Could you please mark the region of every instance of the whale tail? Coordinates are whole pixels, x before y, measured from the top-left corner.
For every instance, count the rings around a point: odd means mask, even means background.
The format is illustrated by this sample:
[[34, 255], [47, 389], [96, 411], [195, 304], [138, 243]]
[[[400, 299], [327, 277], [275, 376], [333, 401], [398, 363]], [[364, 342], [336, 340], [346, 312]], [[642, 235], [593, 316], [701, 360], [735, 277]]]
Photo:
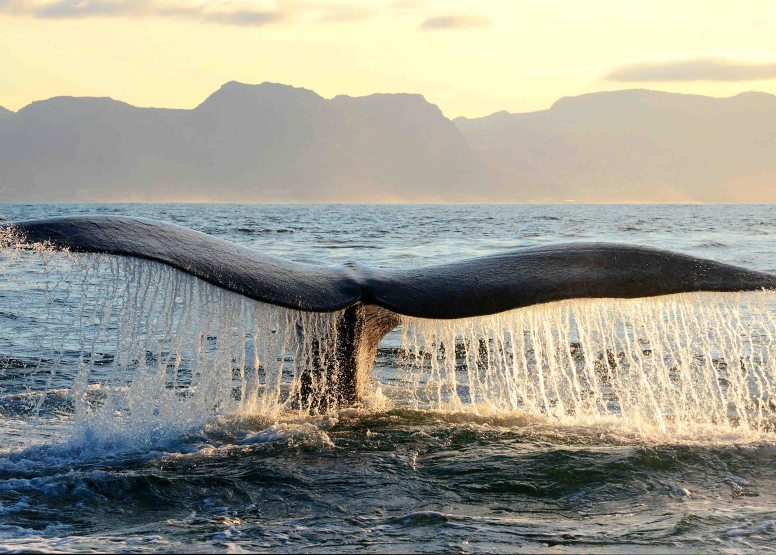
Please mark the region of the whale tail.
[[[307, 312], [341, 312], [335, 331], [306, 339], [311, 342], [299, 400], [300, 405], [312, 411], [324, 411], [334, 406], [350, 405], [364, 398], [369, 388], [371, 370], [379, 340], [400, 323], [400, 316], [434, 319], [453, 319], [489, 315], [531, 305], [576, 298], [637, 298], [696, 291], [748, 291], [776, 288], [776, 276], [769, 274], [659, 249], [603, 243], [576, 243], [530, 248], [437, 266], [403, 270], [377, 270], [353, 264], [342, 267], [321, 267], [289, 262], [216, 238], [178, 226], [145, 219], [113, 216], [85, 216], [30, 221], [4, 225], [22, 247], [43, 244], [48, 248], [134, 257], [162, 263], [229, 291], [265, 303]], [[333, 385], [334, 397], [322, 396], [323, 384]]]

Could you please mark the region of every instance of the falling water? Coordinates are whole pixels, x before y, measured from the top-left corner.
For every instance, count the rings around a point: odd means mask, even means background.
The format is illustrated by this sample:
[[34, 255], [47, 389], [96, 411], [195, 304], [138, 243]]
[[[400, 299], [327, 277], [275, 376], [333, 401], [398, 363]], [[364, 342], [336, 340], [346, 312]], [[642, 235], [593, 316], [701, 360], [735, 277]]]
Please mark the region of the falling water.
[[[217, 418], [256, 415], [273, 419], [339, 409], [324, 377], [310, 372], [313, 357], [337, 359], [328, 349], [342, 313], [306, 313], [263, 304], [224, 290], [164, 265], [134, 258], [5, 249], [2, 270], [5, 285], [0, 300], [0, 363], [5, 379], [4, 399], [25, 405], [35, 423], [72, 413], [72, 433], [79, 443], [105, 448], [150, 446], [198, 429]], [[637, 433], [699, 438], [731, 429], [746, 435], [769, 432], [776, 412], [776, 317], [774, 293], [761, 292], [741, 294], [696, 293], [637, 300], [577, 300], [541, 305], [481, 318], [446, 321], [403, 318], [399, 345], [390, 352], [395, 377], [382, 385], [375, 375], [371, 405], [489, 415], [529, 414], [576, 426], [611, 420]]]
[[[92, 444], [114, 449], [119, 442], [134, 447], [153, 444], [199, 428], [215, 418], [238, 414], [276, 417], [283, 412], [313, 413], [336, 405], [325, 377], [308, 373], [314, 356], [325, 365], [327, 358], [335, 358], [331, 348], [341, 312], [326, 314], [306, 313], [260, 303], [222, 289], [164, 265], [135, 258], [94, 254], [76, 255], [38, 250], [30, 252], [16, 251], [7, 256], [3, 269], [6, 285], [0, 299], [3, 328], [0, 363], [6, 382], [16, 384], [2, 392], [17, 401], [25, 400], [32, 415], [39, 418], [65, 406], [74, 413], [74, 435]], [[10, 380], [12, 372], [22, 379]]]
[[410, 355], [404, 365], [419, 400], [444, 410], [469, 410], [475, 413], [495, 414], [519, 411], [547, 416], [558, 421], [585, 424], [613, 418], [637, 432], [699, 436], [714, 431], [737, 429], [744, 433], [771, 430], [776, 414], [776, 302], [774, 293], [690, 293], [647, 299], [603, 299], [556, 302], [481, 318], [443, 322], [405, 318], [403, 344]]

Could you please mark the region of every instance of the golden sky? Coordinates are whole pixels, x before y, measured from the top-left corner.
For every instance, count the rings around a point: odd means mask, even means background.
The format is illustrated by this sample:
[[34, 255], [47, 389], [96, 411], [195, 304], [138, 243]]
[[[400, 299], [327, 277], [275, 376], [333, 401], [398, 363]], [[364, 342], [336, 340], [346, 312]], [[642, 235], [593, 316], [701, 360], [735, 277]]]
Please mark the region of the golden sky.
[[480, 117], [501, 110], [521, 112], [548, 108], [559, 97], [603, 90], [642, 88], [720, 96], [751, 90], [776, 93], [776, 0], [743, 0], [722, 2], [710, 0], [545, 0], [533, 3], [514, 0], [360, 0], [307, 1], [259, 0], [0, 0], [0, 105], [15, 111], [32, 101], [58, 95], [108, 96], [140, 106], [192, 108], [226, 81], [235, 80], [248, 83], [277, 82], [311, 89], [328, 98], [341, 94], [357, 96], [378, 92], [419, 92], [450, 116]]

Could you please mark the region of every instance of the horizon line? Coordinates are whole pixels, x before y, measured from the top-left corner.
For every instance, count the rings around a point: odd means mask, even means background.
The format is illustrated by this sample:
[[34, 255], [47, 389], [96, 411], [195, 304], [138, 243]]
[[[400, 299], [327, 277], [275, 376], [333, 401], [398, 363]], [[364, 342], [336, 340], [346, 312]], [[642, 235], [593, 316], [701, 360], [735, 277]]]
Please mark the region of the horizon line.
[[36, 205], [49, 204], [72, 205], [87, 205], [152, 204], [224, 205], [307, 205], [378, 206], [570, 206], [574, 205], [579, 206], [637, 205], [641, 206], [648, 205], [661, 206], [674, 205], [678, 206], [729, 205], [745, 206], [750, 205], [776, 205], [776, 202], [739, 202], [731, 201], [727, 202], [683, 201], [638, 201], [616, 202], [578, 202], [574, 201], [558, 202], [417, 202], [333, 202], [299, 201], [273, 202], [248, 201], [244, 202], [224, 201], [4, 201], [0, 200], [0, 205]]

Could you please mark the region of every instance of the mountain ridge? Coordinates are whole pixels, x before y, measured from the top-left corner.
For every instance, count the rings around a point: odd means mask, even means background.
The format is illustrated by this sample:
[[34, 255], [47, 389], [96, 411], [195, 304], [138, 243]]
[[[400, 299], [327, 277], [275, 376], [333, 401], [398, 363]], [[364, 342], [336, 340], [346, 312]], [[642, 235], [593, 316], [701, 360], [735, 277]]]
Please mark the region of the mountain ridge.
[[478, 119], [457, 118], [455, 122], [475, 151], [479, 153], [496, 183], [523, 183], [522, 197], [531, 201], [556, 202], [568, 199], [589, 202], [772, 202], [776, 201], [776, 96], [765, 93], [743, 93], [727, 98], [719, 98], [635, 89], [595, 93], [560, 99], [548, 110], [514, 114], [500, 112]]
[[[0, 124], [0, 198], [6, 200], [225, 200], [241, 202], [350, 201], [417, 201], [476, 200], [476, 191], [495, 188], [478, 156], [472, 151], [455, 125], [420, 95], [374, 95], [356, 98], [343, 96], [328, 100], [309, 90], [269, 82], [254, 86], [229, 81], [192, 110], [141, 108], [104, 97], [83, 98], [59, 97], [32, 103]], [[434, 182], [442, 185], [435, 190], [424, 186]]]
[[230, 80], [192, 109], [141, 108], [106, 97], [56, 97], [30, 103], [16, 113], [0, 109], [0, 201], [55, 201], [186, 200], [248, 202], [618, 202], [776, 202], [776, 95], [754, 92], [719, 98], [637, 89], [593, 93], [559, 99], [548, 110], [520, 113], [502, 111], [480, 118], [450, 120], [421, 95], [404, 93], [324, 98], [312, 90], [275, 83], [249, 85]]

